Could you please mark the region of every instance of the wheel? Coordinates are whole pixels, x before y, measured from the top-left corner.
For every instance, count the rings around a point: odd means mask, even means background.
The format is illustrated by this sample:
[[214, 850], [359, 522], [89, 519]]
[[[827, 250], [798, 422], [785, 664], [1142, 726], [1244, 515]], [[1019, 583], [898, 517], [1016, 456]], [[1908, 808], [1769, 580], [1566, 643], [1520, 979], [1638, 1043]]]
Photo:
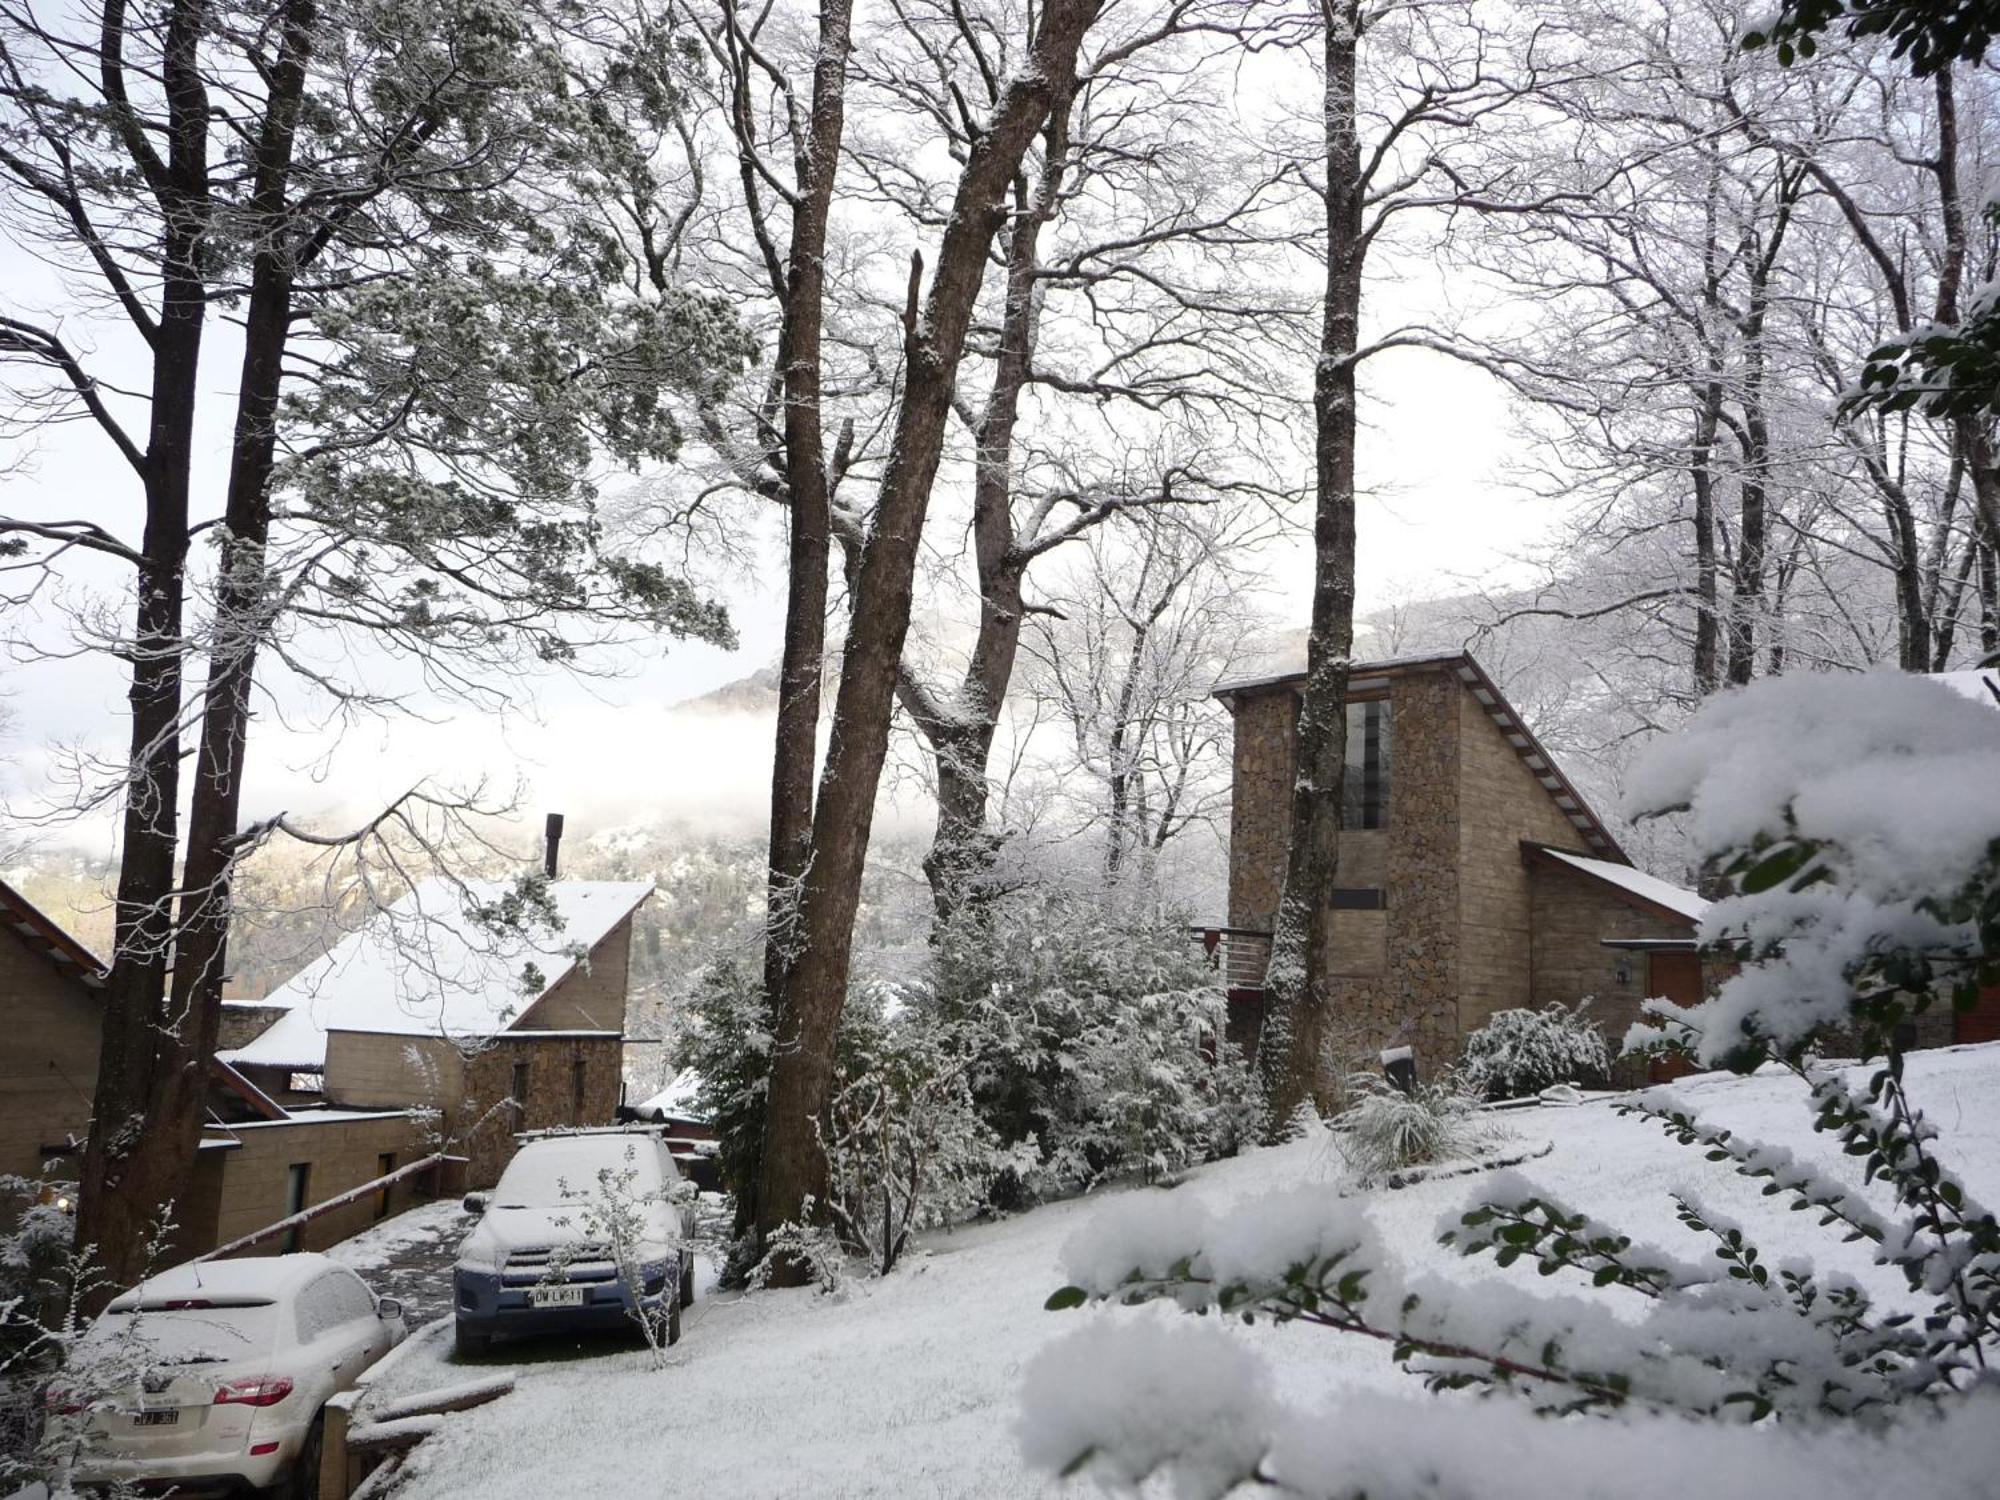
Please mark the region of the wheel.
[[679, 1297], [669, 1301], [666, 1335], [667, 1346], [677, 1344], [681, 1336], [681, 1315], [682, 1305]]
[[287, 1476], [273, 1492], [285, 1500], [318, 1500], [324, 1436], [324, 1413], [315, 1417]]
[[460, 1358], [480, 1357], [490, 1353], [493, 1340], [491, 1334], [471, 1330], [459, 1323], [455, 1328], [455, 1352]]
[[695, 1299], [695, 1258], [691, 1251], [682, 1251], [680, 1256], [679, 1303], [681, 1307], [691, 1307]]

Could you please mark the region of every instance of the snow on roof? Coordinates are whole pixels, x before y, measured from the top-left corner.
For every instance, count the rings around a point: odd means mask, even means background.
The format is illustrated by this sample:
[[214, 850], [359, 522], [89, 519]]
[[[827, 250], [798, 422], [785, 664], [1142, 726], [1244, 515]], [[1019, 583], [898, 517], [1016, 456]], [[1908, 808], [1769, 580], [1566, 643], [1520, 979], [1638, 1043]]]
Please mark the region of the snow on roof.
[[1698, 923], [1711, 904], [1692, 892], [1629, 865], [1591, 858], [1543, 846], [1541, 853], [1660, 907], [1664, 907]]
[[652, 1120], [677, 1119], [707, 1120], [707, 1113], [699, 1106], [698, 1096], [704, 1080], [690, 1068], [679, 1073], [663, 1090], [635, 1106], [634, 1111], [639, 1118]]
[[324, 1068], [328, 1029], [418, 1036], [485, 1037], [506, 1029], [578, 967], [584, 957], [654, 890], [650, 882], [554, 882], [546, 890], [560, 925], [555, 932], [533, 923], [529, 932], [495, 933], [469, 918], [465, 904], [495, 902], [512, 888], [506, 881], [476, 881], [459, 884], [429, 879], [267, 996], [263, 1004], [287, 1011], [250, 1043], [217, 1054], [235, 1066], [281, 1067], [306, 1071]]
[[1988, 669], [1967, 669], [1931, 674], [1932, 679], [1960, 694], [1991, 707], [2000, 707], [2000, 670]]
[[293, 1290], [338, 1263], [321, 1254], [308, 1252], [208, 1262], [192, 1261], [157, 1272], [109, 1303], [114, 1310], [157, 1301], [192, 1299], [218, 1295], [280, 1301]]

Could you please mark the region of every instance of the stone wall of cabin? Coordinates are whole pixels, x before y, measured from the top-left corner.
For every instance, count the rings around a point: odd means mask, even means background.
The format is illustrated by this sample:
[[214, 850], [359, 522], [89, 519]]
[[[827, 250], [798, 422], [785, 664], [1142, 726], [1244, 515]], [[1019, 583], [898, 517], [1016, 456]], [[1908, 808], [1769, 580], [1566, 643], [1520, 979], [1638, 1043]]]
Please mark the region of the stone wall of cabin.
[[1376, 831], [1382, 842], [1384, 912], [1343, 914], [1378, 917], [1385, 930], [1385, 962], [1380, 973], [1367, 979], [1336, 977], [1331, 981], [1337, 1009], [1348, 1030], [1351, 1055], [1345, 1062], [1370, 1061], [1383, 1046], [1411, 1045], [1426, 1069], [1455, 1047], [1455, 999], [1463, 957], [1457, 921], [1461, 892], [1457, 853], [1459, 810], [1457, 796], [1462, 746], [1457, 710], [1458, 683], [1445, 672], [1427, 672], [1398, 677], [1392, 681], [1390, 790], [1386, 828]]
[[[490, 1187], [517, 1149], [516, 1132], [573, 1127], [605, 1126], [615, 1123], [622, 1082], [622, 1040], [617, 1036], [535, 1038], [532, 1032], [503, 1033], [465, 1061], [463, 1119], [470, 1125], [453, 1149], [469, 1158], [467, 1181], [471, 1187]], [[527, 1065], [527, 1097], [520, 1108], [511, 1102], [515, 1065]]]
[[1523, 839], [1582, 851], [1581, 837], [1481, 703], [1454, 681], [1462, 740], [1459, 839], [1463, 960], [1456, 1021], [1460, 1037], [1481, 1027], [1495, 1011], [1527, 1005], [1534, 985], [1531, 939], [1536, 914], [1532, 908], [1529, 877], [1520, 852]]
[[[1553, 1001], [1569, 1005], [1591, 998], [1590, 1016], [1605, 1033], [1615, 1053], [1627, 1029], [1639, 1019], [1639, 1006], [1648, 994], [1646, 953], [1604, 947], [1605, 939], [1684, 939], [1692, 936], [1695, 924], [1626, 899], [1605, 883], [1546, 859], [1524, 860], [1533, 909], [1532, 975], [1528, 1003], [1538, 1008]], [[1622, 983], [1617, 976], [1621, 964], [1627, 976]]]

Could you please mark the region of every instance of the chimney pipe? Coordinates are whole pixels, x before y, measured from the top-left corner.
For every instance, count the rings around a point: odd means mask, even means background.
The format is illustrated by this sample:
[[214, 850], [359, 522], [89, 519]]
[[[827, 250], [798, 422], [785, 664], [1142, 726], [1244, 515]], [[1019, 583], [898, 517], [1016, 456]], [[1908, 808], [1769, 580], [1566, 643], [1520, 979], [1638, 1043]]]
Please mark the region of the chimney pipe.
[[564, 828], [564, 815], [560, 813], [549, 813], [545, 821], [545, 839], [544, 870], [548, 878], [553, 879], [558, 875], [560, 846]]

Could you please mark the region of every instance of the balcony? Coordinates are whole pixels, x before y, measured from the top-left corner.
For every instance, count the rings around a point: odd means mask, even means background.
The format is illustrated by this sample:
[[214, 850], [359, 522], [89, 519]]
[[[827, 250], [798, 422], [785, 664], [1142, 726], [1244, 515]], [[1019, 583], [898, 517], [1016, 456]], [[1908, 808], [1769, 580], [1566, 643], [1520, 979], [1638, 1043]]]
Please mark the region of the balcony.
[[1218, 971], [1223, 989], [1232, 994], [1262, 992], [1271, 955], [1272, 934], [1269, 930], [1238, 927], [1220, 926], [1193, 928], [1212, 967]]

